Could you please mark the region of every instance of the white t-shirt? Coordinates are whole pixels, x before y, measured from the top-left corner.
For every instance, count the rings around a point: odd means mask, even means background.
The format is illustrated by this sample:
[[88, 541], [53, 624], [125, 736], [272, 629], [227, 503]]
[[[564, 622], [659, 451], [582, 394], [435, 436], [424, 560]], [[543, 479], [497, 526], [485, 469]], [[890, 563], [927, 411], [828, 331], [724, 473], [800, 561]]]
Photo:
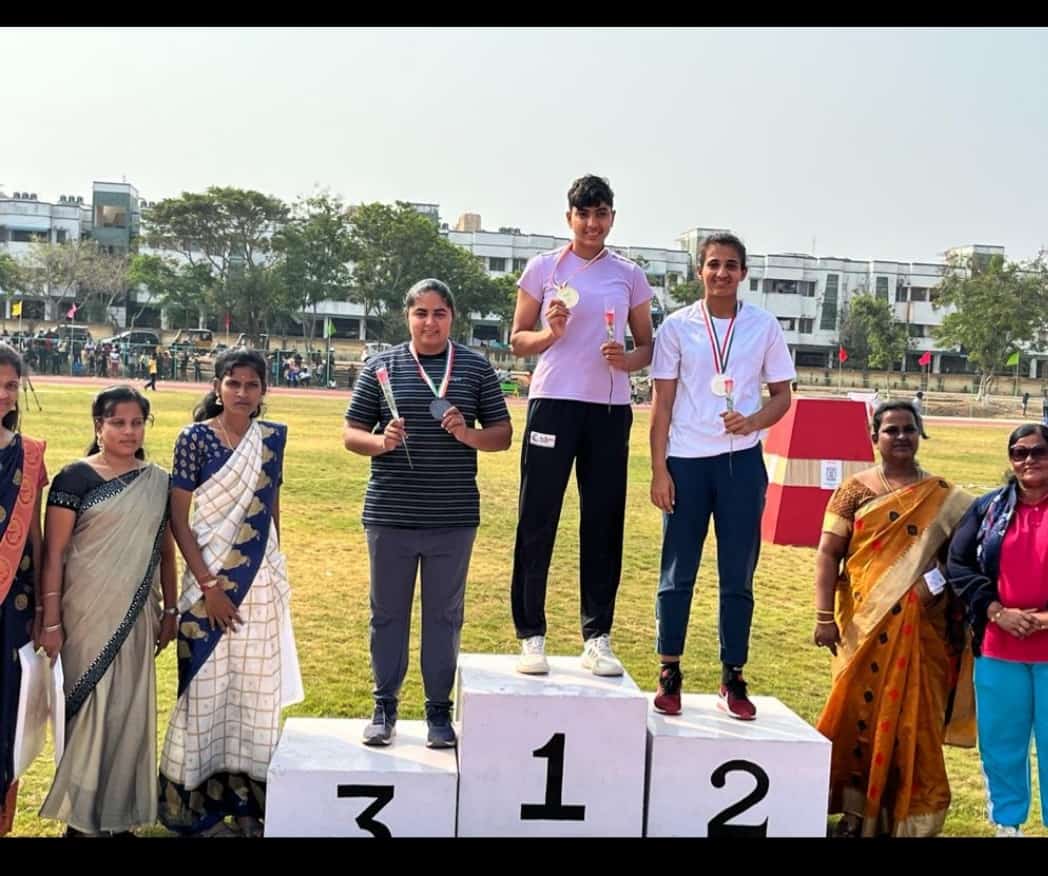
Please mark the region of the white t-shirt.
[[[674, 379], [678, 380], [670, 426], [667, 456], [688, 458], [707, 457], [754, 447], [762, 436], [761, 431], [731, 438], [725, 430], [720, 414], [726, 410], [726, 399], [714, 395], [709, 384], [716, 372], [712, 347], [700, 307], [697, 303], [675, 312], [666, 319], [656, 336], [651, 374], [653, 379]], [[754, 414], [762, 407], [761, 384], [795, 380], [796, 372], [781, 327], [773, 314], [751, 304], [743, 304], [738, 313], [726, 371], [734, 380], [734, 409], [745, 416]], [[720, 343], [724, 343], [731, 319], [712, 318]]]

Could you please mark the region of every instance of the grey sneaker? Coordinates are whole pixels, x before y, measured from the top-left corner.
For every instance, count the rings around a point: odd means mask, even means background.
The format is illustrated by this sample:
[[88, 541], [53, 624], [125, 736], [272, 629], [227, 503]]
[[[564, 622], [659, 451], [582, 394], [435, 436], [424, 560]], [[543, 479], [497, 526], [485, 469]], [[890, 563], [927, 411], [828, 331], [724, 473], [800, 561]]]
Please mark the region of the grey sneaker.
[[371, 723], [365, 727], [363, 735], [363, 744], [371, 746], [384, 746], [390, 744], [395, 734], [395, 726], [397, 718], [397, 706], [396, 701], [386, 701], [381, 700], [376, 701]]
[[456, 745], [457, 738], [451, 722], [451, 711], [450, 706], [427, 703], [425, 708], [426, 712], [427, 732], [427, 747], [434, 748], [450, 748]]

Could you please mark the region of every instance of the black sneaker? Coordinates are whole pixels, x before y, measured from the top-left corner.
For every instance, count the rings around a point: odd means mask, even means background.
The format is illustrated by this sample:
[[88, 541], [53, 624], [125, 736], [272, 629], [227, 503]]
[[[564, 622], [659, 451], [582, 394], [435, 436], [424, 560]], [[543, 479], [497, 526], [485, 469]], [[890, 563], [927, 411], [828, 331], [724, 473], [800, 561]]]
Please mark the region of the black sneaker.
[[376, 702], [371, 723], [364, 728], [363, 743], [370, 746], [384, 746], [390, 744], [395, 734], [395, 726], [397, 718], [397, 706], [396, 701], [386, 701], [380, 700]]
[[451, 709], [449, 705], [441, 705], [426, 703], [427, 747], [434, 748], [450, 748], [456, 745], [456, 735], [451, 723]]

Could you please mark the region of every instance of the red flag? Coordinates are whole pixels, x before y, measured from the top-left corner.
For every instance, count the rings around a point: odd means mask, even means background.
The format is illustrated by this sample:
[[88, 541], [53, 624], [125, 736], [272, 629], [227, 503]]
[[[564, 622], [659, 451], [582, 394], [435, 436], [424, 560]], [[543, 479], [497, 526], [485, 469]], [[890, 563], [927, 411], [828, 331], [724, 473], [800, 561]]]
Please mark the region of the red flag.
[[932, 360], [932, 353], [926, 350], [918, 360], [918, 364], [923, 367], [931, 364]]
[[838, 359], [840, 363], [846, 362], [848, 358], [848, 354], [845, 348], [840, 344], [838, 354]]
[[75, 317], [77, 310], [77, 304], [74, 302], [71, 307], [67, 312], [66, 317], [68, 319], [72, 319]]

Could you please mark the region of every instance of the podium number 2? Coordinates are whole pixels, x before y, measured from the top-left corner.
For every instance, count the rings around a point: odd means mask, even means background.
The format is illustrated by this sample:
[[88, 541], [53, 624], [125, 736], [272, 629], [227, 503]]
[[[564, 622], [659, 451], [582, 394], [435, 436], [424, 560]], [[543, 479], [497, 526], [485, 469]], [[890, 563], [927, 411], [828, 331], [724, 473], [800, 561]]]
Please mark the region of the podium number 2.
[[374, 816], [387, 804], [394, 798], [394, 786], [370, 785], [337, 785], [337, 798], [374, 797], [374, 802], [364, 809], [355, 819], [357, 825], [377, 838], [391, 838], [391, 834], [387, 826], [375, 820]]
[[744, 760], [731, 760], [719, 766], [711, 775], [711, 781], [714, 787], [719, 789], [725, 786], [727, 774], [733, 772], [747, 772], [757, 781], [754, 789], [746, 796], [722, 811], [709, 821], [707, 831], [708, 837], [737, 838], [746, 838], [767, 837], [767, 818], [759, 825], [735, 825], [726, 823], [756, 805], [767, 795], [770, 783], [767, 773], [757, 764]]
[[533, 757], [548, 759], [546, 778], [545, 799], [544, 804], [522, 804], [520, 818], [524, 820], [583, 821], [585, 816], [585, 805], [562, 805], [563, 788], [565, 733], [555, 733], [544, 746], [534, 751]]

